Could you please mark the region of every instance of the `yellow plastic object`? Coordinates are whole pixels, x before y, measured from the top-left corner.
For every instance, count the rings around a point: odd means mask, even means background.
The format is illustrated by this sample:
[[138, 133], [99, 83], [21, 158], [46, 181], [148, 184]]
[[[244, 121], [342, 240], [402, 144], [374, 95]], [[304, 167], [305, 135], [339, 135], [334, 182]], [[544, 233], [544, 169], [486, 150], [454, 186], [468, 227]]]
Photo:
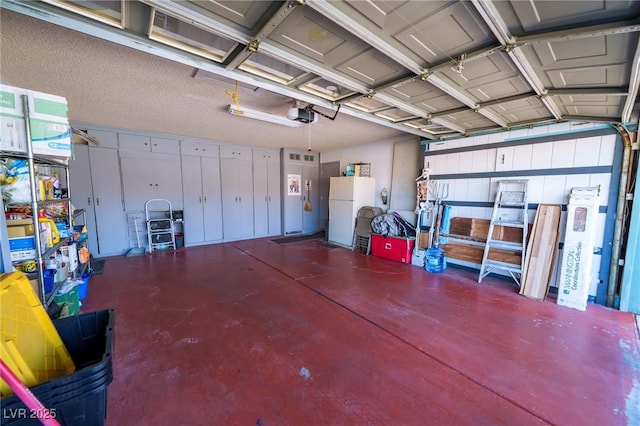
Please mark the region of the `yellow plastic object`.
[[52, 219], [46, 218], [39, 218], [39, 221], [41, 225], [45, 225], [52, 239], [52, 244], [48, 245], [50, 247], [56, 244], [60, 241], [60, 237], [56, 224]]
[[[28, 387], [34, 386], [54, 378], [66, 375], [75, 371], [75, 366], [56, 329], [26, 277], [21, 271], [0, 275], [0, 357], [17, 377]], [[13, 393], [5, 381], [0, 381], [0, 391], [3, 397]]]

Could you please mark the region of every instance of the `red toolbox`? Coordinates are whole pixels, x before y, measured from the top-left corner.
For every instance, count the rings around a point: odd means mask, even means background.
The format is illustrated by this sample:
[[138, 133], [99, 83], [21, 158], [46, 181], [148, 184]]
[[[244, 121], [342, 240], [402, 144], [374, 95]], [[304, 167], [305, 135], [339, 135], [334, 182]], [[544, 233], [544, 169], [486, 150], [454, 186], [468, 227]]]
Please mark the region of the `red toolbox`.
[[412, 259], [412, 254], [414, 246], [415, 238], [392, 237], [388, 237], [378, 234], [371, 234], [371, 252], [373, 256], [380, 257], [399, 262], [410, 264]]

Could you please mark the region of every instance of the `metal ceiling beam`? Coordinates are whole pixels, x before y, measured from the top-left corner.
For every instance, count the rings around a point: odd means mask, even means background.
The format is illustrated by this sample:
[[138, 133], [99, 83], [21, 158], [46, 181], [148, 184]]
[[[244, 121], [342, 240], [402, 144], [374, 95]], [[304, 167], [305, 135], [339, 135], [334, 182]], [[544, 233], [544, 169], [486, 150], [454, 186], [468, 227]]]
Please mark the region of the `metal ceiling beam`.
[[546, 96], [546, 89], [540, 80], [525, 56], [518, 48], [514, 46], [516, 39], [511, 33], [506, 24], [493, 4], [492, 0], [472, 0], [473, 5], [485, 21], [501, 44], [505, 46], [506, 51], [513, 62], [520, 72], [537, 94], [541, 96], [541, 100], [553, 116], [557, 119], [561, 119], [562, 115], [559, 109], [552, 100]]
[[420, 75], [423, 70], [422, 66], [409, 58], [405, 55], [401, 54], [397, 47], [391, 45], [355, 20], [335, 7], [336, 2], [325, 0], [307, 0], [306, 5], [315, 10], [321, 14], [367, 43], [376, 49], [414, 73]]
[[436, 112], [430, 114], [429, 118], [435, 118], [463, 112], [467, 112], [471, 110], [467, 107], [458, 107], [460, 108], [455, 108], [453, 109]]
[[573, 115], [565, 115], [563, 118], [567, 120], [582, 121], [599, 122], [611, 124], [612, 123], [619, 123], [619, 117], [599, 117], [595, 116]]
[[[226, 70], [219, 65], [196, 55], [167, 46], [136, 34], [127, 33], [120, 30], [48, 5], [40, 2], [24, 2], [16, 0], [2, 0], [1, 8], [9, 10], [99, 38], [140, 51], [207, 71], [217, 75], [244, 83], [261, 87], [272, 92], [333, 110], [336, 106], [327, 100], [309, 95], [303, 92], [254, 77], [246, 73], [235, 72]], [[428, 133], [382, 119], [371, 114], [367, 114], [352, 108], [343, 108], [340, 112], [360, 119], [422, 137], [433, 138]]]
[[524, 100], [534, 97], [538, 98], [538, 95], [533, 93], [528, 93], [524, 94], [521, 94], [508, 97], [500, 98], [478, 104], [478, 108], [486, 108], [501, 104], [504, 104]]
[[235, 69], [255, 53], [259, 48], [259, 44], [268, 37], [299, 4], [298, 2], [289, 0], [281, 4], [277, 10], [275, 10], [253, 37], [252, 41], [240, 52], [227, 63], [226, 69], [230, 70]]
[[248, 45], [253, 40], [250, 36], [229, 26], [223, 24], [209, 17], [196, 13], [189, 8], [184, 6], [183, 2], [179, 2], [166, 0], [138, 0], [156, 8], [162, 12], [220, 36], [243, 44]]
[[453, 123], [445, 119], [440, 117], [437, 117], [432, 119], [431, 118], [431, 122], [455, 131], [463, 135], [467, 135], [467, 131], [468, 130], [463, 127]]
[[550, 96], [596, 96], [600, 95], [609, 96], [627, 96], [629, 91], [627, 87], [604, 87], [600, 88], [581, 88], [559, 89], [548, 89], [546, 93]]
[[575, 28], [557, 31], [552, 31], [534, 35], [514, 37], [513, 45], [519, 46], [558, 41], [576, 40], [579, 39], [604, 36], [622, 34], [640, 31], [640, 20], [636, 19], [631, 21], [615, 22], [605, 24]]
[[[419, 76], [426, 76], [431, 83], [431, 69], [424, 69], [422, 65], [415, 62], [405, 55], [401, 51], [384, 40], [352, 18], [335, 7], [335, 2], [324, 0], [308, 0], [307, 5], [366, 42], [376, 49]], [[391, 102], [396, 107], [412, 114], [424, 117], [429, 113], [425, 111], [416, 109], [412, 104], [400, 101], [392, 97], [388, 97], [380, 93], [382, 90], [412, 81], [414, 77], [409, 77], [398, 80], [373, 89], [376, 94], [376, 99], [385, 99], [385, 103]], [[473, 108], [476, 104], [442, 80], [438, 79], [435, 85], [448, 94], [453, 94], [458, 99], [466, 99], [463, 103]], [[469, 61], [488, 56], [503, 47], [499, 46], [477, 51], [465, 60]], [[451, 60], [438, 65], [435, 69], [449, 67], [461, 61]], [[505, 123], [488, 113], [486, 117], [500, 125]]]
[[499, 125], [504, 128], [508, 128], [509, 126], [507, 122], [503, 120], [491, 111], [487, 109], [477, 108], [476, 112], [482, 115], [489, 120]]
[[[360, 38], [374, 44], [375, 48], [418, 75], [423, 75], [426, 71], [421, 66], [402, 54], [395, 48], [334, 7], [331, 2], [323, 0], [310, 0], [306, 4]], [[343, 75], [325, 67], [319, 68], [317, 64], [298, 57], [263, 40], [260, 50], [285, 62], [293, 65], [354, 91], [367, 95], [372, 93], [371, 89]], [[178, 3], [165, 0], [142, 0], [176, 16], [177, 12], [181, 18], [191, 22], [197, 22], [204, 26], [213, 28], [217, 34], [248, 46], [252, 41], [245, 35], [231, 28], [211, 19], [195, 14], [189, 9]], [[428, 113], [410, 104], [377, 92], [373, 89], [374, 97], [379, 100], [414, 115], [425, 117]], [[435, 79], [437, 87], [449, 94], [454, 93], [454, 98], [467, 100], [465, 104], [473, 108], [475, 103], [440, 79]], [[499, 47], [495, 47], [487, 50], [478, 51], [476, 55], [472, 55], [468, 60], [482, 57], [494, 52]], [[251, 53], [243, 53], [230, 64], [238, 64], [249, 57]], [[286, 2], [281, 8], [288, 8], [291, 2]], [[228, 64], [228, 70], [232, 69]]]

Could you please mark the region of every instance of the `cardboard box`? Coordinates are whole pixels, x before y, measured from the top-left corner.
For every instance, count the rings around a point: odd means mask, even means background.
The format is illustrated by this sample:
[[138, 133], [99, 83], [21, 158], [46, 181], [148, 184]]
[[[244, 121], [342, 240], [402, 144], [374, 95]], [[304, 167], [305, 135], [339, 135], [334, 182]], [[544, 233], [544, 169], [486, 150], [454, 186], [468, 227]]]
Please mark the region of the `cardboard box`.
[[371, 234], [371, 251], [372, 255], [403, 263], [410, 264], [412, 261], [412, 254], [415, 242], [415, 239], [396, 237], [387, 237], [377, 234]]
[[0, 86], [0, 150], [14, 152], [23, 153], [27, 153], [25, 124], [23, 107], [21, 95], [26, 94], [26, 90], [7, 86]]
[[32, 146], [34, 154], [61, 157], [71, 157], [72, 138], [71, 129], [68, 118], [68, 104], [64, 97], [3, 85], [0, 89], [0, 149], [8, 151], [26, 153], [27, 149], [23, 102], [22, 96], [27, 95], [30, 114], [29, 127], [31, 132]]
[[557, 304], [580, 310], [586, 310], [590, 287], [595, 278], [592, 270], [593, 254], [599, 209], [598, 187], [594, 188], [573, 188], [567, 210], [567, 219], [558, 287], [558, 293]]
[[37, 255], [35, 244], [35, 239], [33, 236], [26, 237], [9, 238], [9, 245], [11, 260], [14, 261], [20, 260], [31, 259], [35, 258]]
[[34, 234], [34, 229], [33, 224], [28, 224], [30, 225], [26, 225], [8, 226], [7, 229], [8, 237], [11, 238], [23, 237], [30, 236]]
[[33, 151], [36, 154], [64, 157], [71, 157], [72, 151], [72, 136], [68, 118], [68, 104], [64, 97], [37, 92], [32, 91], [28, 91], [28, 99], [30, 115], [29, 126], [30, 126]]

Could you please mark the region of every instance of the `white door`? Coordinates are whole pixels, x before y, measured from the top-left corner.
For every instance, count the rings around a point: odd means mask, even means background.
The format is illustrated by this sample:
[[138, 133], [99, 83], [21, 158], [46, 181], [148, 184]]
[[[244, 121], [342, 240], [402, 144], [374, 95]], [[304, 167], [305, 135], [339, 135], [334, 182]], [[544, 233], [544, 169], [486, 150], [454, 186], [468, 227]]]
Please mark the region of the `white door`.
[[[69, 162], [70, 190], [71, 201], [75, 209], [81, 209], [85, 210], [86, 225], [88, 234], [88, 242], [90, 251], [97, 250], [97, 233], [95, 216], [94, 201], [89, 154], [89, 147], [86, 145], [74, 145], [74, 158]], [[77, 218], [78, 224], [81, 219]]]
[[265, 158], [254, 158], [253, 169], [254, 177], [253, 181], [254, 187], [254, 231], [256, 237], [263, 237], [269, 235], [269, 204], [268, 181], [268, 165]]
[[183, 198], [184, 208], [183, 212], [185, 245], [199, 244], [203, 242], [205, 232], [204, 228], [203, 207], [202, 181], [201, 168], [201, 161], [200, 157], [184, 156], [182, 158]]
[[204, 236], [206, 242], [221, 241], [223, 237], [223, 227], [221, 189], [220, 164], [219, 158], [201, 157], [202, 171], [202, 199], [204, 222]]
[[97, 243], [99, 256], [118, 255], [123, 254], [128, 248], [126, 232], [127, 228], [124, 212], [117, 150], [90, 147], [89, 152], [94, 200], [94, 204], [97, 232]]
[[157, 154], [153, 156], [152, 165], [153, 172], [154, 198], [167, 199], [171, 204], [173, 210], [179, 210], [183, 209], [182, 179], [180, 157], [178, 156], [171, 156], [163, 154]]
[[254, 235], [253, 215], [253, 192], [252, 161], [226, 158], [221, 158], [221, 165], [222, 202], [224, 231], [224, 238], [226, 241], [242, 239], [250, 237]]
[[268, 215], [268, 233], [270, 236], [281, 235], [282, 231], [281, 203], [280, 192], [281, 189], [280, 180], [281, 173], [280, 168], [280, 164], [276, 153], [275, 161], [268, 161], [267, 165], [268, 171], [267, 179]]
[[284, 181], [283, 185], [285, 188], [283, 195], [285, 199], [283, 204], [285, 211], [284, 215], [286, 219], [284, 226], [285, 235], [295, 234], [303, 232], [303, 217], [302, 213], [303, 207], [302, 194], [290, 194], [288, 190], [288, 180], [293, 177], [302, 179], [302, 165], [292, 164], [288, 166], [287, 175], [283, 176]]
[[124, 199], [126, 211], [144, 211], [146, 201], [155, 197], [155, 190], [153, 178], [153, 163], [151, 159], [147, 158], [122, 156], [121, 160], [122, 168], [122, 177], [124, 185]]

